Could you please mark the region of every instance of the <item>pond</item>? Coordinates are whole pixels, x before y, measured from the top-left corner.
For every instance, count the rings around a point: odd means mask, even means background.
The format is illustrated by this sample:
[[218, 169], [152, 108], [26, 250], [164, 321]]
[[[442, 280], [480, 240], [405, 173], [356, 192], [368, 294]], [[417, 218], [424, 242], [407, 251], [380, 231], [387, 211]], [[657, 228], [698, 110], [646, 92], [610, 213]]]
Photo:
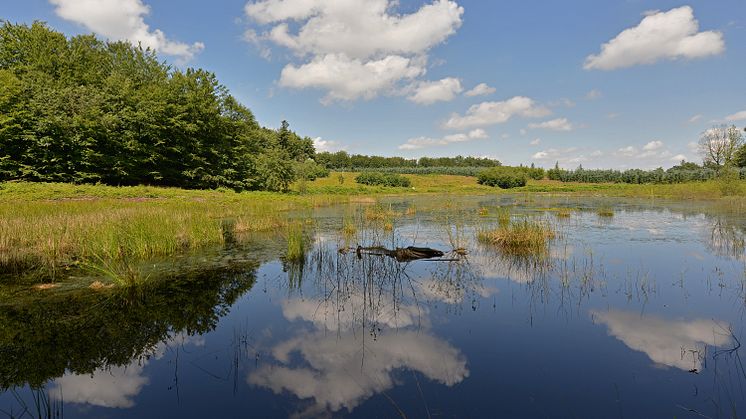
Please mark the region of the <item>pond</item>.
[[[11, 290], [0, 306], [0, 414], [10, 417], [300, 417], [730, 417], [746, 415], [746, 372], [740, 358], [746, 303], [746, 213], [719, 205], [655, 201], [523, 196], [389, 198], [295, 214], [299, 233], [290, 241], [291, 230], [242, 238], [226, 248], [152, 264], [161, 277], [142, 287], [102, 289]], [[516, 255], [477, 241], [477, 233], [498, 225], [507, 214], [514, 220], [531, 220], [550, 226], [556, 233], [545, 254]], [[443, 258], [408, 261], [356, 251], [358, 245], [394, 248], [418, 246], [444, 250]]]

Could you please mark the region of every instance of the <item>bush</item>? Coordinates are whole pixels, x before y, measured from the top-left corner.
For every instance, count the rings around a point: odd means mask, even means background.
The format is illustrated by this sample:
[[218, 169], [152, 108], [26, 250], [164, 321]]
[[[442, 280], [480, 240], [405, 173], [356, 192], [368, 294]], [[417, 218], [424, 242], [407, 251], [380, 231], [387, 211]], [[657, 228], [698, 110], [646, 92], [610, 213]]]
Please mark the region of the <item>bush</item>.
[[489, 186], [495, 186], [506, 189], [525, 186], [527, 182], [527, 176], [525, 172], [514, 168], [504, 167], [496, 167], [481, 172], [478, 176], [478, 183]]
[[304, 162], [300, 163], [296, 163], [295, 167], [295, 171], [298, 178], [302, 180], [313, 181], [319, 178], [327, 178], [330, 174], [330, 170], [324, 166], [317, 163], [313, 159], [309, 159]]
[[355, 181], [360, 184], [375, 186], [404, 187], [411, 187], [411, 181], [407, 178], [394, 173], [364, 172], [359, 175], [355, 179]]

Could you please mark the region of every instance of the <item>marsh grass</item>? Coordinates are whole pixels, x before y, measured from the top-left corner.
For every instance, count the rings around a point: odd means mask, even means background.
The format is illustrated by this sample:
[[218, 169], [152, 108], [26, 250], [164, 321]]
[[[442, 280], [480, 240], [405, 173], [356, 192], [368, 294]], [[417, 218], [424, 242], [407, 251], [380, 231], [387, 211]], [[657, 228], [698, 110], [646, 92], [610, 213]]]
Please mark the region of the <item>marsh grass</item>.
[[314, 196], [308, 197], [263, 193], [237, 193], [230, 191], [191, 191], [167, 188], [87, 186], [55, 184], [5, 183], [0, 191], [0, 275], [13, 281], [28, 282], [54, 281], [81, 269], [89, 273], [97, 267], [114, 274], [104, 276], [122, 277], [120, 266], [132, 266], [148, 259], [175, 255], [210, 246], [240, 241], [246, 233], [281, 229], [288, 225], [288, 213], [294, 210], [324, 206], [337, 202], [347, 202], [347, 197]]
[[613, 208], [612, 208], [608, 206], [602, 206], [597, 209], [596, 214], [600, 217], [609, 218], [614, 216], [615, 214]]
[[510, 225], [512, 217], [512, 213], [510, 208], [506, 207], [500, 207], [497, 211], [497, 215], [498, 225], [501, 227], [506, 227]]
[[523, 220], [512, 222], [506, 225], [499, 225], [497, 228], [479, 231], [476, 238], [481, 242], [499, 248], [503, 253], [511, 255], [531, 255], [548, 253], [549, 245], [552, 240], [556, 238], [557, 232], [547, 223], [529, 219], [523, 219]]

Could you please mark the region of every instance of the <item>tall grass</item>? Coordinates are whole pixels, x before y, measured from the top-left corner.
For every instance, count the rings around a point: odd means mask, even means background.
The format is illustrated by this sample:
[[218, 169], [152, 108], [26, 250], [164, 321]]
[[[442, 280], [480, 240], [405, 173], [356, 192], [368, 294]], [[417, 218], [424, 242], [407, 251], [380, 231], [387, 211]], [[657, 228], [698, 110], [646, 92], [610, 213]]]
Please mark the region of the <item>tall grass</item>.
[[[220, 245], [232, 240], [239, 240], [243, 233], [281, 228], [287, 225], [287, 214], [290, 210], [319, 206], [347, 199], [342, 197], [298, 197], [278, 194], [207, 191], [189, 191], [176, 189], [139, 187], [125, 188], [55, 184], [11, 184], [1, 184], [0, 193], [0, 274], [23, 275], [31, 279], [52, 280], [67, 275], [71, 269], [96, 267], [113, 272], [113, 268], [156, 257], [168, 256], [211, 245]], [[226, 232], [226, 220], [231, 220], [231, 232]]]
[[500, 225], [496, 228], [478, 232], [478, 240], [483, 243], [495, 246], [505, 253], [512, 255], [526, 255], [539, 254], [547, 252], [550, 241], [556, 237], [556, 231], [548, 224], [532, 220], [525, 219], [518, 221], [512, 222], [506, 225]]

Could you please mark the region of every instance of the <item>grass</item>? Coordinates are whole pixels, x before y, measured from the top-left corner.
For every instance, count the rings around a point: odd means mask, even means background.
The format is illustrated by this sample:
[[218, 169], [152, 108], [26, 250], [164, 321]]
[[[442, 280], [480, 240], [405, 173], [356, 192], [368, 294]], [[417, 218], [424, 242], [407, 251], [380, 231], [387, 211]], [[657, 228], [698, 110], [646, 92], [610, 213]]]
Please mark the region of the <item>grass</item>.
[[613, 208], [607, 206], [603, 206], [599, 208], [598, 208], [596, 212], [599, 217], [612, 217], [614, 216], [614, 212]]
[[[473, 177], [449, 175], [404, 175], [411, 180], [412, 188], [374, 187], [354, 184], [355, 173], [343, 172], [304, 184], [305, 194], [256, 192], [237, 193], [229, 190], [191, 190], [143, 186], [124, 187], [16, 182], [0, 183], [0, 280], [44, 282], [67, 277], [77, 269], [96, 267], [114, 272], [120, 277], [127, 277], [131, 265], [151, 258], [166, 257], [209, 246], [222, 245], [253, 232], [280, 230], [288, 227], [290, 212], [340, 203], [376, 203], [375, 195], [444, 194], [455, 200], [460, 195], [519, 193], [528, 201], [538, 194], [558, 195], [715, 200], [738, 212], [746, 209], [746, 181], [736, 181], [724, 191], [717, 181], [669, 185], [589, 184], [532, 181], [525, 187], [506, 192], [477, 184]], [[364, 213], [370, 223], [382, 224], [384, 230], [391, 230], [397, 217], [401, 216], [390, 209], [372, 205]], [[512, 228], [510, 211], [498, 207], [496, 214], [501, 228]], [[417, 211], [413, 208], [403, 215], [413, 216]], [[345, 227], [349, 237], [352, 229]]]
[[506, 254], [513, 255], [530, 255], [541, 254], [547, 252], [550, 241], [556, 237], [556, 232], [552, 227], [545, 223], [540, 222], [533, 220], [525, 219], [504, 225], [500, 225], [496, 228], [479, 232], [477, 237], [480, 242], [497, 247]]
[[0, 274], [16, 277], [22, 274], [28, 280], [54, 280], [68, 275], [75, 269], [93, 270], [97, 267], [111, 272], [120, 264], [177, 254], [212, 245], [223, 245], [245, 233], [282, 228], [288, 224], [288, 211], [348, 201], [343, 196], [317, 196], [305, 197], [266, 193], [237, 193], [229, 191], [191, 191], [172, 188], [85, 186], [58, 184], [7, 183], [0, 186]]

